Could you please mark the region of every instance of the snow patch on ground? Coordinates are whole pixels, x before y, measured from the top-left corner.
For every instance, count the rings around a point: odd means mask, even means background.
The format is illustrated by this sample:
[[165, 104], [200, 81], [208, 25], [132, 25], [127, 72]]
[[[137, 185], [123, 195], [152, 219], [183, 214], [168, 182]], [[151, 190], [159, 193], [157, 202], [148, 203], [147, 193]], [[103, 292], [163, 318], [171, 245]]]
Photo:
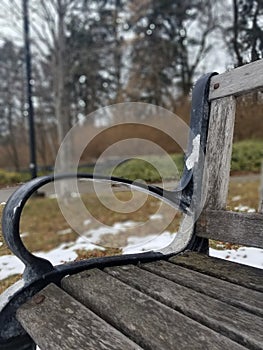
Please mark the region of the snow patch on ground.
[[0, 280], [2, 280], [8, 277], [13, 275], [22, 273], [24, 269], [24, 265], [19, 259], [12, 255], [5, 255], [0, 257]]
[[234, 210], [240, 212], [254, 213], [257, 211], [253, 208], [248, 207], [250, 206], [245, 206], [241, 204], [237, 205], [239, 206], [234, 207]]
[[[56, 248], [51, 250], [48, 252], [34, 252], [34, 255], [49, 260], [52, 264], [56, 265], [64, 263], [66, 261], [74, 261], [77, 257], [76, 250], [86, 249], [84, 250], [103, 249], [104, 248], [96, 246], [88, 241], [85, 237], [80, 237], [74, 242], [68, 243], [64, 243], [60, 245]], [[24, 269], [24, 264], [16, 257], [12, 255], [5, 255], [0, 257], [0, 281], [10, 276], [17, 274], [22, 274]]]
[[[140, 223], [132, 221], [127, 221], [125, 222], [116, 223], [111, 227], [100, 227], [97, 229], [92, 229], [87, 231], [74, 242], [67, 243], [63, 243], [56, 248], [51, 250], [48, 252], [41, 252], [43, 251], [34, 252], [34, 256], [35, 255], [48, 260], [55, 265], [70, 261], [74, 261], [77, 257], [76, 250], [90, 250], [99, 249], [104, 250], [104, 248], [94, 244], [91, 242], [95, 242], [99, 241], [101, 236], [105, 234], [116, 234], [120, 232], [124, 232], [128, 229], [136, 226], [140, 224]], [[24, 268], [24, 264], [16, 257], [12, 255], [5, 255], [0, 257], [0, 281], [10, 276], [23, 273]], [[56, 232], [61, 235], [67, 234], [73, 231], [70, 229], [67, 229]]]
[[171, 243], [171, 242], [174, 238], [176, 234], [171, 234], [170, 232], [166, 231], [159, 235], [156, 234], [150, 235], [146, 237], [139, 237], [133, 236], [128, 238], [128, 244], [127, 246], [123, 248], [123, 254], [130, 254], [148, 251], [153, 250], [164, 247]]
[[127, 221], [125, 222], [116, 223], [112, 226], [106, 226], [106, 225], [95, 229], [91, 229], [83, 233], [83, 236], [87, 238], [89, 241], [94, 242], [98, 242], [103, 235], [108, 234], [118, 234], [118, 233], [127, 231], [127, 229], [140, 225], [140, 223], [138, 222], [131, 221]]
[[88, 226], [91, 222], [91, 220], [89, 219], [87, 219], [83, 221], [83, 225], [86, 226]]
[[218, 250], [211, 248], [209, 249], [209, 253], [211, 256], [227, 260], [238, 263], [247, 265], [258, 268], [263, 269], [263, 249], [261, 249], [250, 247], [241, 247], [236, 250], [232, 249], [233, 250]]
[[241, 200], [241, 196], [239, 195], [232, 197], [232, 201], [237, 201]]
[[71, 228], [67, 228], [67, 229], [57, 231], [57, 234], [60, 235], [64, 235], [72, 233], [72, 229]]
[[151, 220], [161, 220], [163, 217], [163, 215], [159, 214], [152, 214], [154, 215], [150, 215], [149, 218]]

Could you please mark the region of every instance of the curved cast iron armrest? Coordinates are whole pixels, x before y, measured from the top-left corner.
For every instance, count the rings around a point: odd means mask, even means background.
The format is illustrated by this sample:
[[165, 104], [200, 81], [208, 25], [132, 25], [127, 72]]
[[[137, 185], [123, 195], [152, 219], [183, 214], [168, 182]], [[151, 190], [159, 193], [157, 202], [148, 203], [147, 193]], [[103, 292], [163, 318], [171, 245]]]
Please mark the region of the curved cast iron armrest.
[[[23, 209], [28, 199], [41, 187], [51, 182], [58, 180], [75, 178], [77, 175], [71, 174], [64, 174], [54, 177], [54, 175], [46, 176], [34, 179], [20, 187], [17, 191], [12, 194], [5, 207], [3, 213], [2, 225], [4, 238], [9, 248], [25, 265], [24, 280], [32, 280], [37, 279], [48, 272], [54, 270], [53, 265], [47, 260], [36, 256], [30, 253], [24, 245], [21, 239], [19, 230], [20, 226], [20, 220]], [[181, 191], [168, 191], [156, 186], [146, 185], [141, 183], [115, 177], [110, 177], [91, 174], [77, 174], [78, 178], [82, 178], [94, 180], [104, 180], [124, 184], [152, 195], [180, 208], [183, 212], [187, 212], [189, 204], [181, 199]]]

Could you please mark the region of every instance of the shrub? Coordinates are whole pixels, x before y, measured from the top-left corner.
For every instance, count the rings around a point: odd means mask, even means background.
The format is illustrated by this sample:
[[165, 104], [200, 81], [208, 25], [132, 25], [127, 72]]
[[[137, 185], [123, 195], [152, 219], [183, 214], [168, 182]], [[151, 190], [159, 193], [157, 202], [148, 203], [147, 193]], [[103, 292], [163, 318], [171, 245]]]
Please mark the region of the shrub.
[[244, 140], [246, 141], [241, 141], [233, 144], [233, 148], [231, 166], [231, 172], [241, 172], [243, 171], [248, 172], [259, 172], [261, 167], [261, 163], [263, 159], [263, 141], [259, 140]]
[[175, 168], [170, 166], [171, 165], [170, 160], [166, 157], [150, 156], [146, 157], [142, 157], [142, 159], [133, 159], [129, 160], [115, 168], [113, 172], [113, 176], [115, 176], [129, 179], [133, 181], [140, 179], [144, 180], [148, 182], [159, 182], [163, 179], [165, 180], [178, 179], [180, 176], [183, 169], [183, 156], [181, 155], [175, 154], [171, 156], [178, 170], [177, 174]]
[[[148, 156], [141, 159], [133, 159], [129, 160], [115, 168], [113, 172], [114, 176], [130, 179], [131, 180], [142, 179], [149, 182], [160, 182], [161, 178], [164, 180], [169, 180], [178, 178], [178, 174], [174, 174], [174, 169], [170, 169], [169, 163], [166, 158], [155, 156]], [[231, 172], [259, 172], [261, 167], [261, 163], [263, 159], [263, 141], [259, 140], [245, 140], [233, 144], [233, 148], [231, 164]], [[183, 169], [183, 155], [179, 154], [172, 154], [171, 156], [177, 167], [180, 175]], [[157, 169], [161, 169], [162, 173], [162, 176], [159, 173]]]
[[21, 182], [21, 175], [18, 173], [5, 171], [5, 170], [0, 169], [0, 185], [11, 185], [16, 184], [20, 182]]

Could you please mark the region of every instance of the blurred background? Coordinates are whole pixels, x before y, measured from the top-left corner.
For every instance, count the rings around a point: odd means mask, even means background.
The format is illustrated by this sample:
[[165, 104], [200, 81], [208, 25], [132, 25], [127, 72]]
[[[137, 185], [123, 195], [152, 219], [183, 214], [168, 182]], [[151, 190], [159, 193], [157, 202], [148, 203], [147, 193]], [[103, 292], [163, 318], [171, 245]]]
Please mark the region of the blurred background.
[[[19, 173], [23, 172], [25, 176], [16, 176], [13, 182], [27, 178], [29, 162], [29, 133], [28, 118], [30, 113], [27, 94], [24, 21], [28, 21], [31, 63], [32, 69], [29, 84], [31, 85], [34, 120], [36, 157], [39, 171], [52, 169], [59, 145], [70, 128], [98, 108], [125, 101], [145, 102], [164, 107], [188, 121], [191, 89], [196, 79], [205, 72], [212, 71], [221, 72], [262, 58], [263, 48], [263, 5], [261, 0], [227, 0], [223, 1], [211, 0], [154, 0], [42, 0], [1, 0], [0, 33], [0, 168]], [[262, 93], [241, 99], [239, 103], [235, 141], [250, 139], [262, 139]], [[105, 148], [106, 137], [101, 136], [91, 146], [89, 156], [83, 162], [93, 162]], [[107, 122], [107, 116], [97, 117], [95, 121], [91, 114], [89, 129], [91, 134]], [[22, 10], [27, 3], [27, 14]], [[178, 151], [174, 145], [170, 152]], [[119, 135], [124, 132], [118, 129]]]

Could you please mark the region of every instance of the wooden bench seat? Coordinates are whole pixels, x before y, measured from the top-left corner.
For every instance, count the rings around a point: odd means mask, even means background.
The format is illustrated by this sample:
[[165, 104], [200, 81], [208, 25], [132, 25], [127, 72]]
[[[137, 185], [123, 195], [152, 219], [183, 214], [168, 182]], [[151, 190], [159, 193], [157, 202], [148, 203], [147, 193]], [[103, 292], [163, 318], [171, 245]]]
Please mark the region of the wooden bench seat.
[[53, 284], [49, 285], [18, 310], [18, 319], [42, 350], [57, 349], [65, 350], [76, 349], [172, 349], [263, 349], [263, 274], [261, 270], [205, 256], [197, 253], [188, 252], [165, 261], [159, 261], [134, 265], [128, 265], [88, 270], [63, 278], [60, 288]]

